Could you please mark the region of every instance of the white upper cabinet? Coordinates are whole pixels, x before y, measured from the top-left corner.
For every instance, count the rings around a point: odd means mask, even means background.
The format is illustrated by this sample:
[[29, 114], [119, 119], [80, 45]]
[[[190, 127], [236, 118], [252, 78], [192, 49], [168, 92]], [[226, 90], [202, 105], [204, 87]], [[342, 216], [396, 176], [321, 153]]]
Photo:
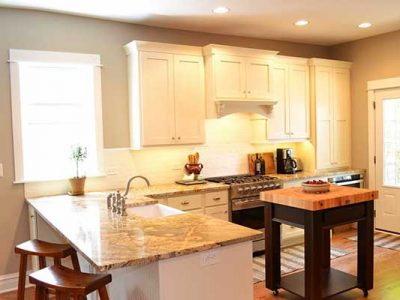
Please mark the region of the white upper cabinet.
[[131, 148], [136, 149], [146, 146], [151, 146], [204, 143], [205, 98], [204, 75], [204, 66], [201, 48], [188, 46], [145, 42], [134, 41], [125, 46], [128, 57], [130, 98]]
[[350, 98], [350, 71], [351, 63], [347, 62], [319, 59], [310, 59], [311, 73], [311, 81], [313, 106], [315, 109], [315, 117], [313, 121], [314, 127], [314, 137], [313, 142], [315, 147], [316, 163], [316, 169], [324, 169], [348, 167], [350, 166]]
[[206, 62], [206, 85], [207, 113], [209, 117], [214, 117], [219, 114], [218, 110], [224, 107], [226, 103], [246, 104], [255, 103], [258, 105], [270, 105], [273, 101], [271, 88], [272, 84], [271, 67], [273, 58], [278, 52], [272, 51], [216, 45], [207, 45], [203, 50]]
[[271, 68], [272, 76], [272, 85], [273, 99], [278, 102], [273, 107], [267, 118], [259, 116], [253, 117], [253, 143], [271, 142], [283, 140], [294, 140], [298, 141], [310, 139], [310, 108], [309, 85], [309, 68], [307, 59], [277, 56]]

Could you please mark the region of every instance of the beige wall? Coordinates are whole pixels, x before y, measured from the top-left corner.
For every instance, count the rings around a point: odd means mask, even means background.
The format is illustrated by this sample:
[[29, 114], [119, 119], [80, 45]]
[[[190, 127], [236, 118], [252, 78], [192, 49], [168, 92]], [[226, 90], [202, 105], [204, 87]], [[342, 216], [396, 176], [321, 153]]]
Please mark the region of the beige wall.
[[356, 41], [335, 46], [331, 48], [331, 57], [335, 59], [346, 60], [353, 62], [351, 74], [352, 100], [352, 163], [353, 167], [368, 169], [368, 154], [367, 101], [367, 81], [400, 76], [400, 31], [390, 33], [381, 35], [366, 39]]
[[128, 123], [128, 94], [126, 60], [122, 46], [134, 39], [196, 45], [200, 46], [213, 43], [277, 50], [286, 55], [309, 57], [328, 57], [329, 51], [324, 47], [267, 40], [163, 29], [108, 21], [40, 12], [0, 8], [0, 163], [4, 164], [4, 177], [0, 179], [0, 275], [17, 272], [18, 259], [13, 253], [14, 245], [29, 238], [27, 214], [24, 204], [24, 191], [22, 185], [14, 185], [11, 119], [8, 56], [9, 48], [40, 50], [65, 51], [100, 54], [104, 67], [102, 71], [102, 82], [104, 133], [104, 143], [106, 148], [125, 147], [129, 146]]

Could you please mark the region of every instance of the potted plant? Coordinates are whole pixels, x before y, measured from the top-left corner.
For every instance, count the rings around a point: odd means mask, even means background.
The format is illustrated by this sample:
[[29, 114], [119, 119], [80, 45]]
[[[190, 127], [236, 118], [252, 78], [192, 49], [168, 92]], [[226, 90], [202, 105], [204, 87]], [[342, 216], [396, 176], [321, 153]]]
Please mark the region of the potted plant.
[[70, 190], [69, 194], [74, 196], [79, 195], [83, 195], [84, 191], [86, 176], [82, 176], [79, 171], [79, 166], [87, 157], [87, 148], [79, 145], [72, 147], [71, 158], [75, 162], [76, 172], [76, 176], [72, 178], [69, 179], [70, 185], [71, 190]]

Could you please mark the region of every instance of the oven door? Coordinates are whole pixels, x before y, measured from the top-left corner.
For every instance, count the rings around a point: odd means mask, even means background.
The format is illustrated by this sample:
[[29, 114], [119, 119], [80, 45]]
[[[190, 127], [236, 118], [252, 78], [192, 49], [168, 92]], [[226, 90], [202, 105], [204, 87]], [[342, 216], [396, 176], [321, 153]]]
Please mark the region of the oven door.
[[232, 213], [232, 222], [239, 225], [258, 230], [263, 230], [265, 225], [264, 220], [264, 206], [257, 206], [259, 207], [246, 208], [238, 210], [233, 210]]

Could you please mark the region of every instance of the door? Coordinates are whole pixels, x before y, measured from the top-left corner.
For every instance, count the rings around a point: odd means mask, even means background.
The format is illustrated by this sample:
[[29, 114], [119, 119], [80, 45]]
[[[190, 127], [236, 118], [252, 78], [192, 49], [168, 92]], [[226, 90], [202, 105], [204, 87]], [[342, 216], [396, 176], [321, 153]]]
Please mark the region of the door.
[[290, 133], [292, 139], [306, 139], [310, 137], [309, 94], [309, 75], [308, 66], [292, 65], [288, 68], [289, 74], [289, 100], [290, 104], [289, 107]]
[[187, 144], [196, 143], [203, 143], [204, 141], [205, 104], [205, 92], [203, 57], [179, 55], [174, 55], [174, 82], [176, 129], [176, 139], [177, 143]]
[[333, 135], [332, 137], [333, 130], [332, 117], [333, 113], [332, 100], [332, 88], [333, 84], [332, 79], [332, 69], [325, 67], [315, 67], [315, 84], [316, 128], [316, 138], [317, 142], [316, 149], [317, 152], [316, 157], [317, 157], [316, 161], [317, 169], [331, 168], [333, 159], [332, 155], [333, 151]]
[[270, 85], [271, 81], [270, 70], [270, 65], [269, 61], [265, 60], [252, 58], [248, 58], [246, 64], [246, 93], [247, 99], [260, 100], [266, 100], [271, 98], [271, 89]]
[[267, 123], [267, 140], [285, 140], [290, 138], [289, 110], [288, 87], [288, 69], [287, 65], [283, 64], [279, 64], [275, 63], [272, 68], [273, 76], [272, 75], [273, 97], [274, 101], [277, 101], [277, 103], [273, 108], [268, 118]]
[[400, 233], [400, 88], [395, 89], [383, 90], [375, 92], [376, 110], [375, 114], [376, 124], [376, 187], [379, 191], [379, 199], [375, 202], [376, 208], [376, 228]]
[[350, 71], [347, 69], [341, 69], [335, 68], [332, 73], [333, 79], [333, 91], [332, 102], [333, 110], [333, 143], [332, 164], [336, 167], [345, 167], [349, 166], [350, 158], [350, 85]]
[[215, 97], [219, 99], [242, 99], [246, 98], [245, 73], [245, 59], [241, 57], [237, 56], [219, 55], [214, 55], [215, 68], [214, 72], [215, 80]]
[[141, 110], [142, 130], [141, 134], [143, 146], [164, 145], [173, 144], [175, 139], [175, 122], [173, 80], [173, 55], [164, 53], [140, 52], [140, 58]]

